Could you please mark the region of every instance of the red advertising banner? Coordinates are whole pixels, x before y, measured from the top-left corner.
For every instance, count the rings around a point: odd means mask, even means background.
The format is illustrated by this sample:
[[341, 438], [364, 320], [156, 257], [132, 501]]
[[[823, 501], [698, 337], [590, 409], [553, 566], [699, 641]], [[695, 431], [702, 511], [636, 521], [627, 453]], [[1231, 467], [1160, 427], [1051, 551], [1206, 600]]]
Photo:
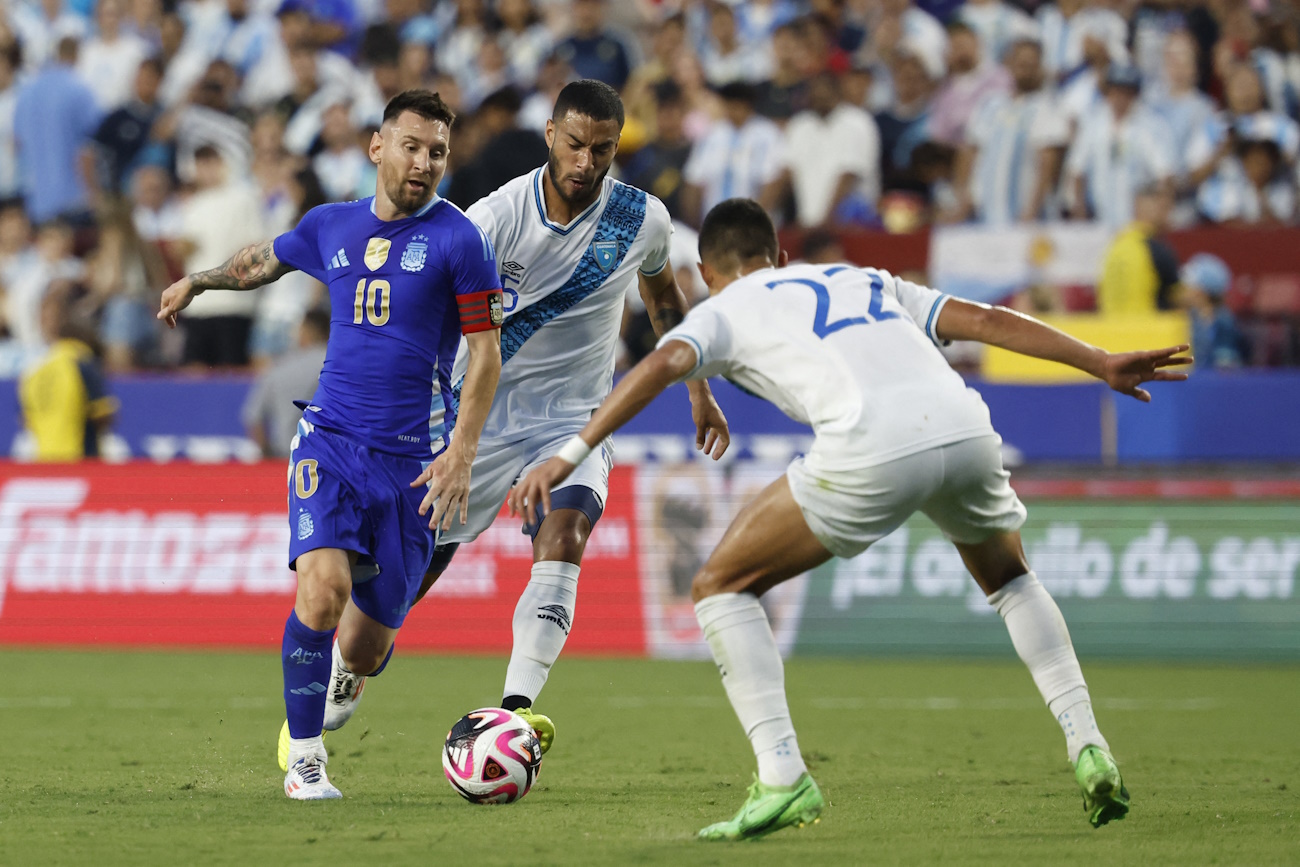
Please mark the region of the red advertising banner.
[[[225, 646], [278, 647], [284, 620], [293, 602], [295, 578], [286, 565], [288, 538], [284, 464], [271, 462], [251, 465], [153, 464], [40, 466], [0, 463], [0, 644]], [[509, 651], [513, 610], [531, 571], [531, 544], [516, 522], [503, 517], [475, 543], [463, 546], [448, 572], [408, 618], [398, 642], [405, 648], [495, 652]], [[628, 655], [646, 652], [639, 589], [631, 469], [619, 468], [612, 473], [610, 503], [585, 552], [578, 612], [567, 648], [578, 652]]]

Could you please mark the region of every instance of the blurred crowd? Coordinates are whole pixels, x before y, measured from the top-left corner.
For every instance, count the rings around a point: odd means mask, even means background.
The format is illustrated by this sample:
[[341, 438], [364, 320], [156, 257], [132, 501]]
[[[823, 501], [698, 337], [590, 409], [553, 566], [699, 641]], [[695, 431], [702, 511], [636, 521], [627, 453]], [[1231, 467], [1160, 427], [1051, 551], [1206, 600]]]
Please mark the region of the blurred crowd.
[[[629, 113], [614, 174], [660, 197], [679, 224], [681, 279], [693, 293], [691, 229], [715, 202], [734, 196], [756, 197], [782, 225], [802, 227], [834, 251], [833, 230], [857, 226], [905, 232], [930, 223], [1092, 220], [1120, 229], [1131, 224], [1143, 196], [1157, 201], [1154, 231], [1197, 224], [1297, 224], [1300, 72], [1300, 6], [1278, 0], [1058, 0], [626, 0], [9, 0], [0, 10], [0, 283], [4, 290], [0, 371], [14, 370], [74, 323], [110, 372], [156, 367], [239, 368], [266, 364], [300, 346], [303, 316], [322, 302], [320, 285], [298, 273], [254, 293], [206, 293], [187, 312], [185, 330], [169, 333], [152, 318], [160, 290], [183, 273], [215, 267], [242, 245], [286, 231], [315, 204], [370, 195], [375, 175], [365, 150], [388, 98], [409, 87], [434, 88], [459, 112], [442, 195], [464, 207], [547, 158], [543, 132], [557, 90], [575, 77], [599, 78], [621, 90]], [[653, 339], [632, 305], [627, 322], [629, 348]], [[50, 296], [58, 296], [65, 326], [42, 313]]]

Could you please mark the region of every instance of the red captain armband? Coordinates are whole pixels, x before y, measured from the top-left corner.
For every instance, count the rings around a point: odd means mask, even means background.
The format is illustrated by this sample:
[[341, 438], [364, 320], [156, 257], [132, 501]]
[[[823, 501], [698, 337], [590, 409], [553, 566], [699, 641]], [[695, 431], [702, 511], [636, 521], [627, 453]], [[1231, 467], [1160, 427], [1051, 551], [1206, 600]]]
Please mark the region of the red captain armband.
[[500, 288], [488, 291], [466, 294], [457, 296], [462, 334], [468, 334], [500, 328], [504, 320], [503, 294]]

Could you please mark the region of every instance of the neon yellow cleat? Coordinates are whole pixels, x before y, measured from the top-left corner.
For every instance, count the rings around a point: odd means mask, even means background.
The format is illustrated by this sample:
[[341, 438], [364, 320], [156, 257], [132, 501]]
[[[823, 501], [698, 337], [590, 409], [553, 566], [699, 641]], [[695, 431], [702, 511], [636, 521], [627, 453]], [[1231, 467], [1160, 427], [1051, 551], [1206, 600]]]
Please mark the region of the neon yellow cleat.
[[1090, 824], [1095, 828], [1114, 820], [1123, 820], [1130, 810], [1130, 796], [1123, 783], [1118, 767], [1109, 753], [1098, 746], [1091, 745], [1084, 748], [1076, 763], [1076, 779], [1082, 791], [1084, 804]]
[[749, 796], [739, 812], [731, 820], [710, 825], [699, 832], [698, 838], [705, 841], [728, 841], [758, 838], [789, 826], [800, 827], [819, 822], [820, 813], [825, 805], [825, 799], [815, 781], [805, 772], [792, 786], [768, 786], [756, 779], [749, 789]]
[[[287, 773], [288, 769], [288, 759], [291, 739], [287, 718], [283, 724], [279, 734], [277, 750], [277, 760], [281, 771]], [[322, 731], [322, 738], [327, 733]]]
[[556, 732], [555, 726], [551, 719], [544, 715], [535, 713], [528, 707], [513, 711], [523, 718], [534, 730], [538, 738], [541, 751], [544, 755], [552, 746]]

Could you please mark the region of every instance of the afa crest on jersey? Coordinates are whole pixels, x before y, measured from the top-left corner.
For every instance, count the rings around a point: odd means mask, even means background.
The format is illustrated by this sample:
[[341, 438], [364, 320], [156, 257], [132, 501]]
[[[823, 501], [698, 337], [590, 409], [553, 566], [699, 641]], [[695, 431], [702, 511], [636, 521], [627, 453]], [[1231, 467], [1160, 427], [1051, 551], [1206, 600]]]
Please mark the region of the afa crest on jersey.
[[617, 261], [619, 252], [618, 241], [593, 241], [591, 248], [595, 262], [602, 272], [609, 272], [614, 266]]
[[364, 262], [371, 271], [379, 270], [387, 260], [391, 245], [391, 240], [380, 238], [369, 238], [364, 258]]
[[428, 248], [427, 237], [422, 234], [418, 234], [409, 241], [401, 256], [400, 263], [402, 269], [412, 272], [420, 272], [424, 267], [426, 262]]

